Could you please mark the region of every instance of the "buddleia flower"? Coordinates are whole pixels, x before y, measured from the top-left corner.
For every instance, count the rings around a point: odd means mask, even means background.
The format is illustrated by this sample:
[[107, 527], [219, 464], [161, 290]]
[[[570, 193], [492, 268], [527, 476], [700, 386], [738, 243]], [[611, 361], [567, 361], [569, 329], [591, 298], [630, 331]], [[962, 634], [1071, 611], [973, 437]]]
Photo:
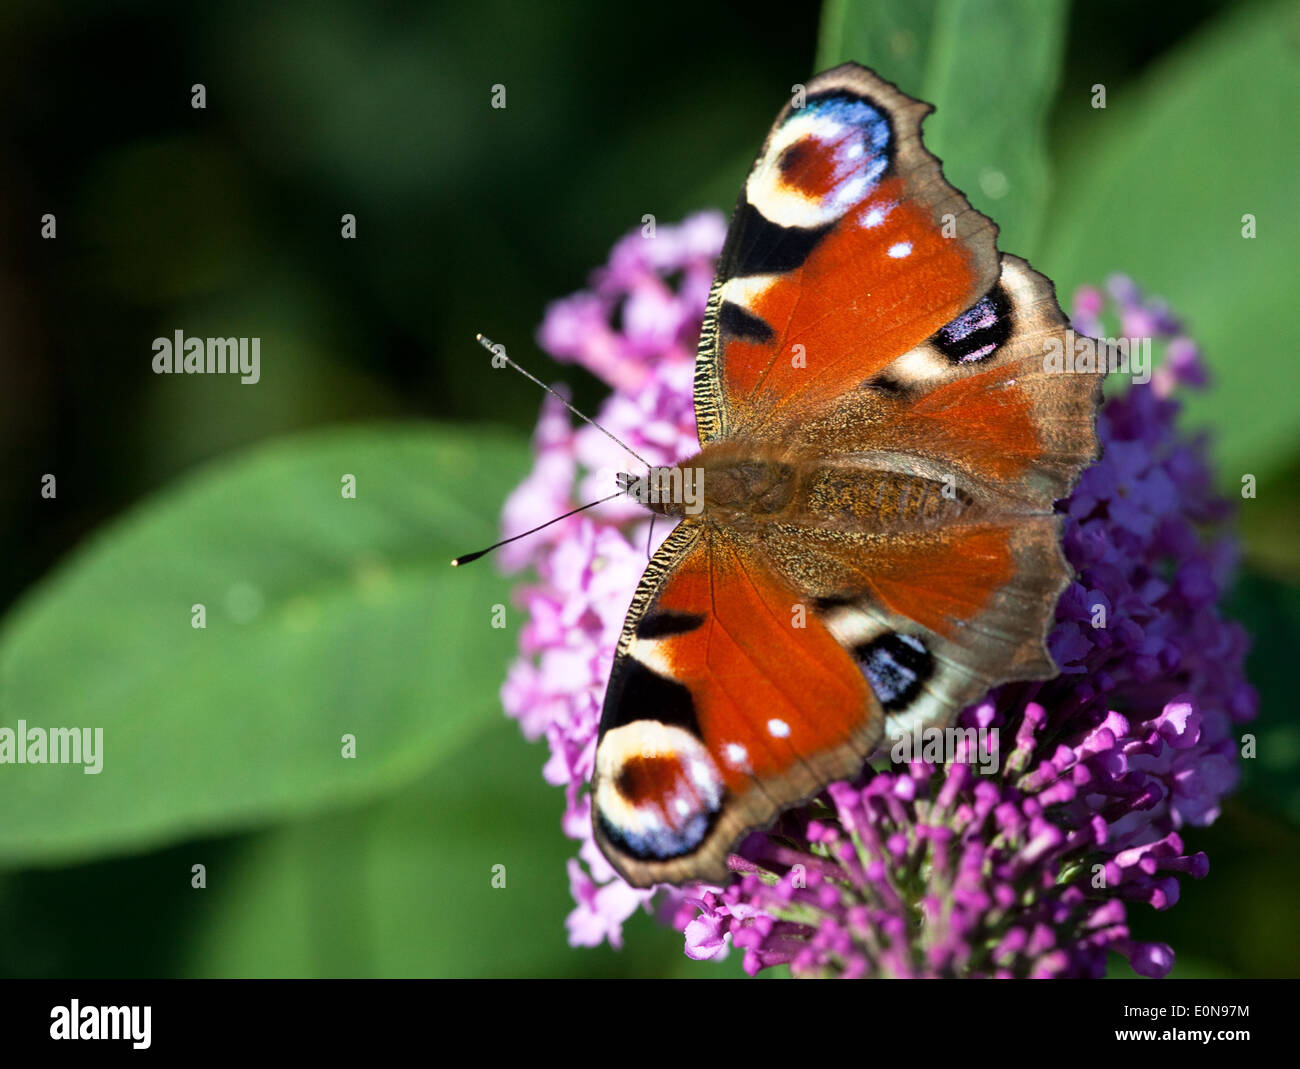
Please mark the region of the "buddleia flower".
[[[1237, 565], [1229, 503], [1214, 491], [1206, 441], [1179, 432], [1177, 393], [1208, 384], [1197, 346], [1162, 302], [1146, 298], [1131, 280], [1118, 276], [1075, 295], [1074, 327], [1086, 336], [1151, 338], [1161, 359], [1147, 382], [1135, 381], [1105, 401], [1097, 420], [1102, 452], [1064, 502], [1063, 548], [1076, 576], [1059, 601], [1048, 645], [1061, 673], [1051, 681], [1004, 684], [956, 717], [955, 752], [895, 759], [884, 749], [856, 779], [838, 782], [737, 845], [728, 886], [634, 889], [623, 882], [592, 843], [589, 784], [604, 693], [623, 621], [647, 555], [669, 532], [625, 497], [571, 518], [509, 548], [505, 566], [526, 576], [515, 594], [528, 620], [502, 692], [503, 704], [530, 739], [545, 737], [551, 752], [542, 774], [567, 794], [562, 829], [578, 844], [568, 868], [575, 906], [566, 923], [573, 945], [621, 944], [623, 923], [638, 909], [650, 909], [683, 932], [687, 956], [706, 960], [738, 949], [749, 973], [784, 964], [797, 976], [1101, 976], [1109, 953], [1121, 954], [1141, 975], [1165, 976], [1174, 963], [1172, 947], [1133, 940], [1129, 908], [1169, 909], [1179, 900], [1179, 878], [1204, 876], [1209, 860], [1184, 842], [1212, 821], [1239, 779], [1239, 731], [1256, 713], [1256, 695], [1242, 675], [1247, 636], [1217, 609]], [[721, 216], [705, 212], [647, 238], [636, 231], [621, 240], [587, 289], [550, 306], [538, 336], [544, 349], [602, 378], [613, 390], [594, 418], [654, 465], [670, 465], [697, 452], [692, 396], [695, 344], [725, 227]], [[535, 466], [504, 508], [505, 536], [612, 492], [610, 473], [629, 463], [617, 445], [595, 428], [573, 425], [564, 407], [548, 396], [535, 433]], [[993, 766], [975, 739], [1002, 739]]]

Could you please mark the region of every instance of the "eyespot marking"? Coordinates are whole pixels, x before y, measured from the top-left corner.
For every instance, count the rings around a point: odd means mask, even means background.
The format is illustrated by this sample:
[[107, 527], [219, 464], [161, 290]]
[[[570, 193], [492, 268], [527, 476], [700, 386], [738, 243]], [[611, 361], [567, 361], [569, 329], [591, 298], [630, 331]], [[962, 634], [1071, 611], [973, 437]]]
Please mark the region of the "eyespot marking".
[[647, 718], [610, 730], [603, 735], [597, 748], [593, 811], [599, 831], [622, 851], [641, 860], [660, 861], [689, 854], [704, 840], [721, 811], [725, 790], [720, 773], [701, 742], [693, 734], [674, 726]]
[[970, 308], [938, 331], [930, 341], [952, 364], [971, 364], [985, 360], [1010, 339], [1013, 329], [1011, 306], [1003, 286], [999, 284]]
[[904, 708], [915, 700], [934, 671], [933, 657], [923, 642], [917, 637], [897, 632], [890, 632], [855, 648], [854, 653], [874, 693], [886, 711], [893, 712]]

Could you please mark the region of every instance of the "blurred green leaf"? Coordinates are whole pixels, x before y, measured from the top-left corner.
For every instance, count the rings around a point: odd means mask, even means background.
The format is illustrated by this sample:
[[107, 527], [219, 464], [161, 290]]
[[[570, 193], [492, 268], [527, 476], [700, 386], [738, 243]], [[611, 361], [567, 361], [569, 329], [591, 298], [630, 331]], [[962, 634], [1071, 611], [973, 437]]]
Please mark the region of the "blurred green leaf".
[[[1051, 243], [1038, 266], [1055, 278], [1063, 299], [1080, 283], [1101, 281], [1112, 272], [1126, 272], [1146, 289], [1167, 299], [1205, 351], [1216, 378], [1212, 389], [1188, 399], [1189, 421], [1213, 426], [1224, 483], [1237, 483], [1242, 472], [1262, 476], [1288, 463], [1300, 441], [1300, 422], [1278, 396], [1294, 396], [1300, 381], [1294, 354], [1293, 302], [1279, 298], [1278, 279], [1295, 279], [1296, 248], [1300, 248], [1300, 214], [1293, 208], [1300, 155], [1294, 117], [1300, 110], [1300, 11], [1292, 2], [1236, 7], [1158, 65], [1128, 94], [1111, 93], [1106, 108], [1091, 111], [1091, 127], [1074, 128], [1060, 172], [1061, 192], [1053, 207]], [[1243, 215], [1255, 216], [1258, 237], [1243, 238]]]
[[[927, 147], [943, 161], [945, 177], [978, 209], [999, 223], [999, 248], [1025, 256], [1034, 256], [1047, 205], [1049, 174], [1045, 124], [1058, 83], [1065, 27], [1065, 0], [950, 0], [934, 5], [898, 0], [882, 3], [856, 3], [851, 0], [829, 0], [824, 9], [817, 64], [819, 71], [850, 60], [869, 66], [910, 94], [935, 106], [923, 129]], [[974, 76], [976, 70], [994, 68], [998, 76]]]
[[[447, 566], [450, 557], [491, 541], [499, 504], [527, 465], [525, 448], [514, 438], [490, 432], [395, 424], [335, 430], [288, 439], [212, 465], [147, 501], [92, 539], [24, 598], [0, 627], [0, 726], [103, 728], [103, 769], [88, 776], [79, 765], [0, 765], [0, 860], [8, 864], [68, 860], [156, 845], [183, 836], [245, 827], [376, 793], [408, 781], [498, 707], [497, 692], [516, 632], [490, 627], [491, 606], [508, 601], [506, 585], [489, 563], [458, 571]], [[356, 759], [340, 757], [344, 733], [356, 735]], [[206, 629], [192, 628], [191, 606], [206, 606]], [[340, 494], [344, 474], [356, 477], [356, 499]]]
[[[213, 906], [200, 921], [181, 974], [199, 976], [491, 976], [664, 975], [684, 962], [681, 936], [638, 913], [627, 926], [625, 950], [568, 948], [564, 920], [573, 905], [564, 862], [576, 845], [561, 832], [562, 794], [542, 781], [540, 749], [524, 744], [515, 725], [496, 715], [412, 786], [363, 810], [297, 823], [265, 834], [227, 870], [209, 874]], [[695, 976], [738, 975], [740, 954], [725, 964], [689, 963]], [[494, 866], [500, 866], [505, 886], [493, 887]]]
[[1246, 664], [1247, 678], [1260, 694], [1259, 719], [1241, 728], [1239, 734], [1253, 734], [1256, 739], [1256, 757], [1243, 761], [1243, 795], [1260, 811], [1285, 818], [1300, 828], [1300, 722], [1294, 714], [1294, 651], [1300, 647], [1300, 587], [1270, 581], [1250, 570], [1243, 575], [1226, 606], [1227, 615], [1240, 621], [1251, 637], [1251, 650]]
[[1226, 799], [1220, 819], [1208, 827], [1184, 826], [1179, 832], [1187, 851], [1206, 851], [1210, 865], [1208, 875], [1200, 880], [1179, 876], [1179, 898], [1174, 909], [1158, 910], [1132, 904], [1127, 911], [1133, 939], [1164, 941], [1175, 949], [1177, 959], [1173, 976], [1294, 977], [1300, 960], [1300, 926], [1294, 906], [1294, 889], [1300, 877], [1300, 835], [1294, 827], [1258, 811], [1245, 796]]
[[1292, 490], [1300, 481], [1300, 457], [1293, 454], [1285, 463], [1278, 465], [1270, 477], [1258, 483], [1256, 498], [1241, 499], [1237, 515], [1250, 566], [1260, 572], [1294, 585], [1300, 585], [1300, 556], [1296, 552], [1296, 531], [1300, 529], [1300, 501]]
[[819, 72], [851, 60], [869, 66], [883, 77], [912, 94], [921, 92], [924, 85], [926, 65], [937, 15], [937, 4], [894, 0], [866, 4], [858, 0], [826, 0], [822, 11], [815, 68]]
[[[100, 284], [133, 303], [155, 305], [178, 298], [193, 298], [218, 290], [247, 271], [258, 240], [248, 216], [249, 176], [229, 153], [194, 134], [128, 144], [103, 157], [81, 187], [74, 214], [94, 251], [86, 270]], [[185, 174], [184, 182], [162, 183], [147, 201], [140, 198], [139, 190], [160, 174]]]

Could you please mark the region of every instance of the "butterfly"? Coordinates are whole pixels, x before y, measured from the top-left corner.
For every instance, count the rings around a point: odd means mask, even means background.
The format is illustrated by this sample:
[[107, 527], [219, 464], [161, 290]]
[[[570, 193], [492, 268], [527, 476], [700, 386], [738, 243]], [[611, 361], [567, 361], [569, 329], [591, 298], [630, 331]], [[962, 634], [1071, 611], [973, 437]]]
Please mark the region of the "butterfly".
[[[602, 711], [591, 791], [594, 837], [613, 867], [633, 886], [727, 879], [727, 855], [740, 839], [835, 780], [856, 774], [884, 741], [951, 719], [997, 684], [1057, 675], [1044, 640], [1071, 572], [1060, 547], [1061, 518], [1053, 508], [1098, 454], [1095, 421], [1102, 376], [1047, 370], [1043, 353], [1064, 340], [1068, 326], [1049, 280], [996, 245], [997, 227], [947, 182], [921, 137], [921, 121], [933, 108], [852, 62], [818, 75], [780, 112], [743, 186], [717, 267], [699, 343], [693, 392], [701, 452], [648, 476], [650, 509], [681, 520], [647, 564], [621, 633]], [[699, 508], [683, 505], [682, 486], [703, 488]]]

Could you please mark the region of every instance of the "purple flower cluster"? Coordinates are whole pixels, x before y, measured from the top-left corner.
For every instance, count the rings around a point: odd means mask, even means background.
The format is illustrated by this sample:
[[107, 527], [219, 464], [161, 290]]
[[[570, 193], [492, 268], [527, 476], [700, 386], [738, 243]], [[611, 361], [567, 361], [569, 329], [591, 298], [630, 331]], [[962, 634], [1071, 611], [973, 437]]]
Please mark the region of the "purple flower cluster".
[[[1180, 831], [1215, 820], [1221, 800], [1237, 783], [1238, 728], [1255, 714], [1255, 695], [1242, 676], [1246, 637], [1215, 608], [1236, 563], [1225, 501], [1215, 495], [1203, 444], [1178, 435], [1173, 390], [1206, 381], [1196, 347], [1160, 303], [1145, 300], [1130, 280], [1077, 295], [1074, 322], [1079, 332], [1102, 337], [1113, 314], [1123, 336], [1152, 337], [1165, 351], [1149, 385], [1135, 385], [1107, 401], [1097, 423], [1104, 451], [1065, 503], [1064, 549], [1078, 577], [1062, 597], [1048, 645], [1062, 672], [1051, 682], [1006, 685], [963, 712], [957, 724], [1015, 738], [995, 775], [981, 776], [960, 752], [946, 763], [877, 764], [744, 841], [731, 861], [740, 877], [727, 886], [639, 891], [621, 882], [591, 841], [587, 796], [601, 702], [624, 613], [645, 562], [646, 519], [626, 500], [566, 521], [519, 547], [508, 565], [533, 568], [538, 578], [519, 592], [529, 619], [502, 698], [529, 738], [547, 736], [552, 755], [543, 774], [566, 791], [565, 831], [582, 844], [569, 870], [576, 907], [567, 924], [573, 944], [620, 943], [622, 921], [652, 901], [684, 932], [688, 956], [704, 959], [740, 947], [748, 972], [784, 963], [796, 974], [907, 976], [1097, 976], [1105, 970], [1107, 952], [1119, 952], [1145, 975], [1165, 975], [1173, 964], [1170, 947], [1133, 941], [1127, 923], [1128, 902], [1168, 909], [1179, 897], [1178, 874], [1205, 875], [1206, 857], [1185, 851]], [[544, 347], [599, 374], [615, 388], [597, 419], [656, 464], [670, 463], [697, 450], [691, 401], [693, 349], [723, 228], [720, 216], [700, 215], [651, 239], [625, 237], [587, 291], [551, 306], [540, 334]], [[506, 535], [610, 491], [623, 456], [599, 431], [572, 428], [562, 407], [547, 400], [536, 434], [537, 466], [506, 506]]]
[[[537, 576], [516, 595], [529, 618], [520, 640], [520, 656], [510, 669], [502, 691], [503, 705], [531, 740], [545, 735], [552, 753], [542, 773], [548, 782], [566, 788], [565, 832], [582, 844], [568, 868], [576, 907], [566, 922], [573, 945], [620, 944], [622, 922], [657, 895], [630, 887], [615, 874], [591, 839], [590, 803], [584, 789], [591, 776], [601, 707], [617, 641], [632, 594], [646, 564], [648, 515], [628, 498], [619, 498], [504, 548], [503, 565], [513, 571], [529, 566]], [[608, 264], [593, 276], [591, 288], [549, 306], [538, 341], [559, 360], [579, 363], [616, 388], [596, 415], [597, 421], [655, 465], [670, 464], [698, 450], [692, 396], [695, 348], [716, 261], [725, 235], [725, 220], [716, 213], [701, 213], [676, 226], [660, 226], [652, 239], [633, 232], [615, 246]], [[535, 433], [535, 467], [505, 504], [503, 528], [507, 537], [614, 491], [616, 473], [628, 466], [629, 458], [606, 436], [588, 425], [575, 430], [564, 407], [548, 395]], [[654, 532], [656, 544], [670, 532], [662, 520]]]

